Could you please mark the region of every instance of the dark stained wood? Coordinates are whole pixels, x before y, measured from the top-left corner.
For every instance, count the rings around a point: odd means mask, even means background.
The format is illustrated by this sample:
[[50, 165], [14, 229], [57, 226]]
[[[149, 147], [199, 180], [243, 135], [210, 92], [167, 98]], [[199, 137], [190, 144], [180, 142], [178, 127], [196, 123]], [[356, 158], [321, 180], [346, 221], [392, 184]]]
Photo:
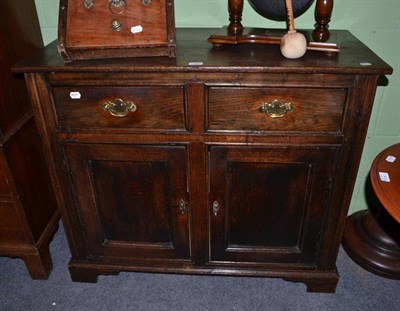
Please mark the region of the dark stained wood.
[[228, 0], [228, 5], [229, 19], [230, 23], [228, 27], [228, 33], [231, 35], [240, 35], [243, 30], [243, 25], [241, 24], [243, 7], [243, 0]]
[[[258, 28], [245, 28], [241, 30], [240, 35], [230, 33], [229, 28], [223, 27], [217, 32], [210, 36], [207, 41], [217, 47], [226, 44], [230, 45], [247, 44], [259, 44], [280, 45], [283, 37], [288, 31], [280, 29], [269, 30]], [[333, 42], [323, 42], [315, 41], [312, 37], [306, 36], [307, 43], [307, 51], [315, 51], [324, 52], [328, 54], [332, 54], [340, 52], [339, 46]]]
[[[372, 186], [376, 195], [386, 210], [396, 221], [400, 223], [400, 193], [399, 189], [400, 185], [400, 144], [396, 144], [382, 151], [375, 159], [371, 167], [371, 171], [370, 173]], [[387, 173], [389, 180], [382, 180], [379, 173]]]
[[[226, 30], [210, 37], [208, 41], [217, 46], [224, 44], [239, 44], [248, 43], [279, 44], [280, 38], [272, 36], [268, 31], [261, 34], [255, 35], [252, 33], [243, 34], [243, 25], [241, 24], [243, 9], [243, 0], [228, 0], [229, 24]], [[316, 0], [316, 4], [314, 13], [316, 22], [314, 31], [312, 33], [312, 39], [316, 42], [327, 42], [330, 36], [330, 31], [328, 30], [333, 8], [334, 0]]]
[[[173, 0], [165, 0], [151, 1], [150, 5], [145, 5], [140, 1], [126, 1], [126, 10], [117, 14], [112, 13], [109, 7], [109, 0], [96, 0], [91, 8], [87, 9], [82, 4], [82, 0], [60, 0], [58, 47], [59, 51], [65, 62], [69, 62], [74, 60], [131, 57], [158, 56], [175, 56], [175, 38], [174, 5]], [[118, 20], [122, 25], [118, 31], [114, 31], [111, 26], [113, 20]], [[141, 27], [141, 32], [131, 33], [131, 27]]]
[[315, 18], [316, 22], [315, 28], [313, 32], [313, 39], [316, 41], [324, 42], [328, 40], [330, 36], [330, 31], [328, 30], [334, 4], [334, 0], [316, 0]]
[[42, 39], [39, 27], [35, 8], [34, 1], [26, 1], [26, 5], [22, 0], [15, 1], [9, 0], [5, 0], [0, 2], [0, 17], [2, 22], [2, 26], [0, 30], [1, 37], [0, 60], [0, 73], [1, 77], [0, 90], [1, 101], [0, 108], [0, 137], [4, 136], [6, 133], [11, 132], [17, 122], [30, 112], [30, 107], [29, 103], [26, 99], [28, 95], [24, 81], [20, 76], [17, 78], [12, 75], [11, 68], [14, 64], [26, 57], [32, 55], [43, 47]]
[[[210, 87], [208, 90], [208, 111], [207, 130], [212, 131], [282, 131], [283, 127], [285, 132], [340, 132], [343, 108], [345, 103], [346, 93], [344, 89], [329, 89], [325, 88], [323, 92], [319, 92], [319, 89], [313, 88], [308, 89], [277, 87], [272, 88], [232, 87]], [[274, 100], [278, 100], [281, 104], [290, 103], [293, 110], [287, 112], [284, 116], [277, 118], [271, 118], [266, 112], [260, 111], [260, 107], [264, 104], [271, 104]]]
[[[278, 46], [260, 45], [230, 46], [228, 45], [214, 49], [211, 44], [207, 42], [207, 38], [218, 30], [211, 28], [198, 28], [194, 29], [177, 29], [177, 58], [155, 57], [77, 61], [66, 65], [58, 53], [55, 41], [44, 49], [41, 53], [18, 64], [14, 70], [18, 72], [43, 72], [80, 73], [79, 77], [70, 76], [75, 82], [78, 78], [80, 84], [95, 72], [102, 73], [102, 86], [107, 83], [107, 76], [111, 67], [115, 71], [126, 73], [140, 72], [147, 81], [153, 81], [152, 73], [168, 72], [168, 82], [171, 74], [187, 72], [206, 73], [213, 71], [218, 71], [231, 74], [230, 79], [237, 78], [237, 70], [244, 71], [260, 75], [254, 78], [260, 85], [261, 77], [266, 77], [261, 73], [281, 73], [280, 79], [292, 79], [286, 74], [337, 74], [344, 75], [345, 80], [349, 74], [390, 74], [393, 70], [380, 58], [348, 31], [331, 30], [331, 40], [341, 46], [341, 52], [337, 55], [329, 56], [324, 53], [310, 52], [300, 59], [294, 60], [285, 59], [281, 54]], [[50, 75], [49, 79], [62, 79], [64, 83], [68, 81], [68, 75]], [[112, 83], [124, 83], [125, 75], [120, 77], [121, 81]], [[307, 36], [311, 36], [311, 31], [303, 31]], [[317, 76], [311, 75], [310, 79]], [[193, 61], [194, 65], [190, 65]]]
[[5, 161], [0, 161], [0, 196], [3, 197], [3, 196], [5, 197], [10, 194], [10, 189], [8, 184], [9, 184], [8, 180], [6, 178], [6, 169], [4, 164], [3, 162]]
[[[400, 198], [399, 193], [400, 177], [399, 172], [400, 144], [396, 144], [382, 151], [375, 159], [371, 167], [370, 175], [371, 187], [369, 190], [374, 192], [375, 196], [372, 196], [371, 206], [370, 210], [365, 210], [357, 212], [348, 217], [345, 229], [342, 243], [346, 251], [357, 264], [371, 272], [384, 277], [394, 279], [400, 279], [400, 269], [399, 265], [400, 257], [400, 219], [399, 214]], [[380, 173], [387, 173], [390, 181], [381, 179]], [[388, 159], [393, 156], [393, 160]]]
[[[335, 263], [357, 172], [379, 75], [391, 73], [392, 69], [347, 31], [335, 31], [330, 34], [342, 45], [342, 52], [336, 57], [309, 52], [302, 60], [286, 60], [275, 46], [251, 45], [214, 47], [206, 41], [214, 29], [180, 29], [178, 33], [177, 59], [157, 57], [63, 63], [54, 44], [44, 49], [41, 54], [16, 66], [15, 70], [26, 74], [38, 127], [43, 137], [45, 151], [72, 255], [69, 267], [73, 281], [96, 282], [98, 275], [117, 274], [121, 271], [133, 271], [277, 277], [306, 284], [309, 291], [334, 292], [338, 279]], [[136, 125], [129, 114], [115, 121], [102, 111], [102, 99], [119, 95], [137, 97], [141, 105], [149, 106]], [[295, 109], [282, 118], [273, 120], [258, 114], [258, 104], [275, 99], [292, 102]], [[74, 102], [68, 98], [70, 90], [81, 90], [84, 96]], [[214, 216], [213, 205], [216, 200], [219, 204], [219, 212]], [[186, 201], [181, 214], [178, 203], [182, 199]]]
[[52, 262], [49, 250], [49, 244], [58, 227], [58, 214], [49, 174], [44, 158], [42, 144], [34, 120], [25, 83], [21, 75], [16, 76], [11, 73], [11, 66], [18, 61], [39, 51], [43, 46], [38, 19], [36, 13], [34, 1], [18, 0], [5, 0], [0, 2], [0, 19], [2, 23], [0, 30], [1, 41], [0, 46], [0, 256], [18, 257], [23, 259], [32, 278], [37, 279], [46, 279], [52, 269]]
[[[350, 203], [354, 187], [354, 181], [357, 175], [357, 170], [354, 169], [355, 162], [358, 167], [363, 150], [368, 128], [368, 124], [372, 109], [373, 104], [371, 101], [375, 96], [376, 86], [378, 82], [378, 76], [372, 75], [367, 75], [363, 76], [357, 76], [355, 80], [355, 85], [351, 92], [353, 93], [347, 110], [346, 121], [344, 121], [344, 133], [353, 133], [355, 141], [353, 145], [344, 144], [342, 150], [342, 156], [348, 156], [350, 161], [346, 163], [339, 160], [337, 169], [338, 173], [336, 178], [340, 178], [344, 182], [333, 184], [333, 194], [331, 200], [332, 207], [341, 204], [347, 207]], [[332, 246], [329, 251], [324, 251], [324, 255], [321, 258], [320, 264], [324, 266], [328, 266], [333, 264], [336, 257], [342, 239], [343, 231], [345, 226], [348, 210], [337, 209], [331, 211], [332, 217], [326, 218], [326, 226], [331, 229], [324, 231], [322, 239], [325, 243], [331, 243]]]
[[210, 213], [210, 242], [211, 247], [210, 262], [229, 261], [231, 265], [235, 263], [276, 263], [314, 264], [317, 242], [315, 238], [318, 234], [324, 214], [325, 205], [330, 194], [330, 179], [335, 157], [335, 149], [319, 150], [293, 147], [289, 150], [282, 148], [230, 147], [211, 146], [209, 150], [210, 166], [210, 186], [209, 207], [217, 200], [221, 209], [217, 215]]
[[181, 212], [179, 204], [181, 200], [188, 201], [187, 194], [186, 151], [185, 146], [136, 146], [89, 144], [82, 145], [76, 144], [65, 144], [64, 148], [70, 172], [71, 186], [77, 201], [77, 206], [80, 216], [85, 227], [88, 256], [100, 260], [105, 255], [109, 258], [127, 257], [126, 261], [141, 258], [170, 258], [189, 259], [189, 220], [186, 203], [185, 210]]
[[[56, 87], [53, 90], [55, 101], [55, 108], [58, 121], [58, 127], [61, 129], [66, 129], [74, 131], [85, 128], [97, 129], [102, 128], [109, 130], [127, 129], [160, 131], [164, 130], [185, 131], [185, 100], [184, 87], [180, 84], [179, 86], [167, 87], [152, 86], [142, 87], [115, 87], [111, 88], [98, 86], [99, 87], [82, 87], [78, 86]], [[126, 103], [131, 102], [136, 106], [135, 111], [131, 111], [124, 117], [113, 116], [110, 112], [104, 109], [104, 105], [108, 102], [115, 103], [119, 98]], [[80, 99], [74, 99], [73, 93], [79, 93]]]
[[197, 121], [200, 120], [204, 120], [205, 109], [204, 108], [205, 96], [203, 87], [203, 83], [197, 82], [192, 82], [188, 84], [187, 93], [187, 101], [190, 106], [188, 110], [191, 114], [187, 115], [188, 118], [188, 127], [190, 132], [199, 133], [203, 133], [205, 129], [205, 124]]
[[393, 279], [400, 279], [400, 269], [399, 265], [400, 257], [400, 246], [398, 238], [393, 238], [392, 232], [395, 231], [399, 232], [400, 225], [392, 219], [388, 221], [387, 217], [382, 221], [382, 217], [376, 216], [368, 210], [362, 210], [350, 215], [347, 220], [342, 243], [347, 254], [359, 265], [368, 271], [383, 277]]

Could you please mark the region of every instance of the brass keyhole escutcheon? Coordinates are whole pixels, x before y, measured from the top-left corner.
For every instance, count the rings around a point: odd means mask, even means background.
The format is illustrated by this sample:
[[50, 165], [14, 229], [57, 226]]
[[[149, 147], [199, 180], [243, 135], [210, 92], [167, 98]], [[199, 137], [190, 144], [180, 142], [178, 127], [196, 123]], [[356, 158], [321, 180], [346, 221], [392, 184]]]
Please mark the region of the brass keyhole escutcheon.
[[149, 6], [152, 2], [152, 0], [143, 0], [141, 1], [144, 6]]
[[113, 19], [111, 22], [111, 28], [112, 30], [117, 32], [121, 31], [122, 27], [122, 25], [123, 25], [121, 21], [117, 19]]
[[179, 202], [179, 213], [182, 215], [184, 215], [187, 210], [187, 207], [188, 203], [183, 199], [182, 198]]
[[220, 211], [220, 207], [218, 201], [214, 201], [212, 207], [212, 212], [214, 216], [217, 216], [218, 215]]
[[137, 109], [136, 105], [133, 102], [129, 101], [124, 101], [121, 99], [117, 99], [113, 101], [115, 102], [110, 101], [106, 102], [103, 106], [103, 109], [107, 111], [113, 116], [118, 117], [122, 117], [126, 116], [129, 112], [135, 112]]
[[258, 110], [259, 112], [267, 114], [269, 117], [274, 118], [279, 118], [283, 117], [287, 114], [286, 113], [290, 112], [294, 110], [291, 103], [286, 103], [282, 104], [279, 100], [275, 100], [271, 103], [264, 103], [260, 106]]

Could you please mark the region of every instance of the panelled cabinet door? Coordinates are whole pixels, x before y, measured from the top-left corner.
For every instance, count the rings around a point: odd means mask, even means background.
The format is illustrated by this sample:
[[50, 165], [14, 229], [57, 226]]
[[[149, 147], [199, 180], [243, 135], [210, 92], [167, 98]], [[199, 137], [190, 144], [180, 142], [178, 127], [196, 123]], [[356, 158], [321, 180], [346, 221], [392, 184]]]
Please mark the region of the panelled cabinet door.
[[318, 246], [319, 234], [322, 230], [324, 214], [327, 206], [330, 190], [330, 181], [336, 152], [334, 148], [296, 147], [285, 148], [237, 147], [210, 146], [209, 151], [209, 180], [210, 184], [209, 203], [209, 228], [210, 262], [225, 262], [242, 264], [281, 263], [314, 265]]
[[116, 257], [131, 260], [148, 258], [159, 259], [189, 259], [190, 255], [186, 153], [186, 146], [167, 146], [108, 144], [82, 144], [66, 143], [64, 148], [73, 191], [82, 227], [84, 228], [88, 257], [95, 258], [105, 257], [109, 258]]

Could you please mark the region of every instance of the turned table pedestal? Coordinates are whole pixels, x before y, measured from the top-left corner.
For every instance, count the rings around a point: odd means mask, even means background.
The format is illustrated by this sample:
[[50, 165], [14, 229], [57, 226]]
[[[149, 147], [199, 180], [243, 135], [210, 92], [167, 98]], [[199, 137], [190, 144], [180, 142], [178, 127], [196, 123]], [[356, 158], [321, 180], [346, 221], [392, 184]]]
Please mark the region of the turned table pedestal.
[[363, 210], [355, 213], [348, 217], [343, 238], [343, 246], [350, 257], [358, 264], [362, 267], [371, 272], [381, 276], [393, 279], [400, 279], [400, 248], [399, 244], [400, 220], [400, 144], [396, 144], [382, 151], [375, 159], [372, 165], [370, 175], [372, 187], [378, 201], [378, 206], [374, 206], [371, 210]]

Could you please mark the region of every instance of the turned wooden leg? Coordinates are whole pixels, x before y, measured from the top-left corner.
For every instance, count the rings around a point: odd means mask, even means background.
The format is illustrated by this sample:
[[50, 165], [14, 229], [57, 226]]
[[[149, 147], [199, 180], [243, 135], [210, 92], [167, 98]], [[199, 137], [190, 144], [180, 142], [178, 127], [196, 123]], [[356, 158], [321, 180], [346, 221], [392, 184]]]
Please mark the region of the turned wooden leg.
[[230, 24], [229, 23], [228, 30], [229, 34], [234, 35], [239, 35], [242, 33], [243, 29], [243, 25], [241, 24], [243, 8], [243, 0], [229, 0], [228, 5], [229, 14], [229, 18]]
[[324, 42], [328, 40], [330, 35], [328, 28], [328, 25], [330, 21], [333, 8], [333, 4], [334, 0], [317, 0], [315, 11], [315, 17], [316, 23], [315, 28], [313, 32], [313, 40], [320, 42]]

